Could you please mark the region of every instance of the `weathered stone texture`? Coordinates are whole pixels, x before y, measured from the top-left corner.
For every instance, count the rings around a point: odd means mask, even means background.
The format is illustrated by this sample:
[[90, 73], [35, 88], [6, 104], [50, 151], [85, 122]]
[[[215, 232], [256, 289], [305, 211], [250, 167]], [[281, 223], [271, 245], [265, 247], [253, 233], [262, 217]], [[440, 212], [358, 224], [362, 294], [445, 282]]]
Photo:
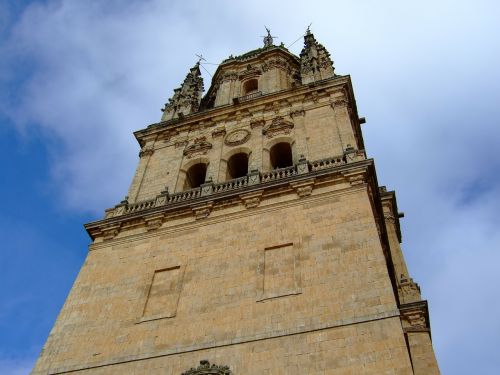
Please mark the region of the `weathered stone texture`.
[[[271, 203], [250, 215], [235, 217], [228, 215], [198, 223], [187, 223], [180, 227], [174, 222], [154, 235], [144, 235], [93, 246], [45, 348], [44, 356], [50, 355], [53, 368], [105, 362], [119, 362], [124, 358], [159, 353], [171, 354], [220, 346], [216, 353], [224, 352], [226, 345], [317, 330], [338, 327], [358, 321], [368, 321], [397, 316], [397, 309], [366, 190], [360, 189], [354, 191], [321, 195], [309, 203], [296, 198], [288, 207], [275, 206]], [[299, 273], [300, 293], [266, 300], [259, 300], [259, 262], [260, 253], [267, 247], [291, 243], [299, 253], [296, 266]], [[186, 266], [175, 317], [140, 323], [154, 271], [178, 266]], [[344, 366], [364, 366], [365, 356], [360, 350], [361, 362], [338, 358]], [[43, 373], [43, 356], [39, 366]], [[383, 348], [374, 341], [370, 345]], [[399, 339], [404, 343], [402, 333]]]

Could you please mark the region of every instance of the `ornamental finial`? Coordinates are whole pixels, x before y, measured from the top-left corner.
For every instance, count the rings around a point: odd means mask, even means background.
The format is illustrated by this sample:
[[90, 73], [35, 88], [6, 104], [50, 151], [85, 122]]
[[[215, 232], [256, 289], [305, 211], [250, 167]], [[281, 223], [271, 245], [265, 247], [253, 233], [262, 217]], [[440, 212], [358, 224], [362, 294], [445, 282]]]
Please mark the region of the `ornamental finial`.
[[265, 26], [266, 32], [267, 30], [267, 35], [262, 37], [265, 39], [263, 39], [264, 43], [264, 47], [268, 47], [273, 46], [273, 38], [277, 38], [276, 36], [272, 36], [271, 33], [270, 29]]

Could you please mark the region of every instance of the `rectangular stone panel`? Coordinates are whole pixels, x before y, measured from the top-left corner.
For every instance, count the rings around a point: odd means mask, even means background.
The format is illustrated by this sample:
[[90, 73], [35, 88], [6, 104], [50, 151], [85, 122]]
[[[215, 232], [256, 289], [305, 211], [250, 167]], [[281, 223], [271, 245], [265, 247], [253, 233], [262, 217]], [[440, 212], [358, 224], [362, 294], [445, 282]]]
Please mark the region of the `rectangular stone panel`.
[[295, 249], [292, 243], [266, 248], [263, 255], [263, 268], [262, 293], [261, 298], [264, 299], [288, 295], [297, 293], [297, 277]]
[[177, 307], [181, 284], [181, 266], [169, 268], [155, 271], [153, 277], [147, 298], [142, 319], [140, 320], [148, 320], [171, 317], [175, 316]]

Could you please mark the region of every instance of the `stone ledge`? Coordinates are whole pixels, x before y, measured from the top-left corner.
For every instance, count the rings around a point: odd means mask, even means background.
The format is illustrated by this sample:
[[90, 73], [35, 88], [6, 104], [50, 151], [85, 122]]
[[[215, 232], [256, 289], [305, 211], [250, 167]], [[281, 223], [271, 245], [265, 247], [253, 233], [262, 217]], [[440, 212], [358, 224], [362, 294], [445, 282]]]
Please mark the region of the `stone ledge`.
[[[147, 217], [161, 213], [179, 211], [211, 203], [235, 198], [259, 191], [264, 191], [292, 185], [298, 187], [296, 191], [300, 198], [309, 195], [312, 190], [311, 180], [337, 175], [348, 176], [351, 182], [353, 176], [357, 176], [356, 183], [363, 183], [371, 179], [369, 175], [373, 174], [374, 164], [372, 158], [346, 164], [336, 164], [330, 167], [312, 170], [306, 173], [298, 174], [291, 174], [275, 179], [270, 179], [264, 182], [252, 184], [246, 184], [240, 188], [222, 191], [204, 195], [197, 193], [192, 190], [180, 193], [170, 196], [175, 198], [180, 195], [187, 195], [186, 199], [179, 200], [173, 199], [162, 199], [162, 195], [150, 200], [137, 203], [141, 208], [137, 210], [129, 210], [132, 212], [121, 214], [117, 216], [114, 215], [98, 221], [88, 223], [83, 225], [93, 240], [97, 237], [103, 235], [103, 229], [111, 226], [119, 228], [122, 223], [134, 220], [142, 220]], [[117, 207], [120, 213], [124, 211], [124, 207], [125, 203], [121, 202]], [[114, 232], [112, 236], [107, 238], [113, 238], [118, 234]], [[308, 186], [300, 186], [305, 183]], [[162, 203], [157, 204], [158, 201]]]

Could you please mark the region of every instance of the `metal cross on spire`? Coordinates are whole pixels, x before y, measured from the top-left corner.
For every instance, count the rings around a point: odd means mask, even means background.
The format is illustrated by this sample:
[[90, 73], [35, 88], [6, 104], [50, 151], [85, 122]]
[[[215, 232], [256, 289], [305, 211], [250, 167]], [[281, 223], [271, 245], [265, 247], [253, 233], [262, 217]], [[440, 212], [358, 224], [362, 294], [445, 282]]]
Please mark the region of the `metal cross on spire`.
[[203, 54], [195, 54], [198, 58], [197, 64], [200, 64], [202, 60], [203, 61], [207, 61], [206, 60], [202, 55]]
[[273, 45], [273, 38], [279, 38], [276, 36], [272, 36], [271, 33], [270, 29], [265, 26], [266, 32], [267, 30], [267, 34], [266, 36], [262, 36], [264, 39], [264, 47], [268, 47]]

